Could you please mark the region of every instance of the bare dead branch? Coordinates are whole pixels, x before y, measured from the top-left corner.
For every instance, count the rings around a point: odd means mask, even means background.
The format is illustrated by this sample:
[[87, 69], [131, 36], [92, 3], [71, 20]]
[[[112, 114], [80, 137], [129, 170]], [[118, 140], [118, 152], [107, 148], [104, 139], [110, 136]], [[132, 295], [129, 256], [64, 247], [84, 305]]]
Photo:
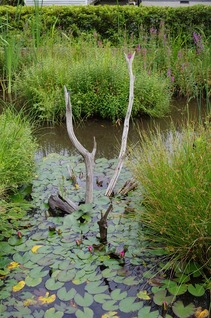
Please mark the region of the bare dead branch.
[[126, 115], [124, 122], [124, 125], [122, 137], [121, 147], [118, 159], [118, 162], [112, 178], [111, 179], [106, 191], [105, 195], [110, 197], [112, 194], [117, 181], [122, 168], [126, 153], [127, 141], [129, 129], [129, 123], [131, 115], [133, 105], [134, 95], [134, 86], [135, 76], [133, 75], [132, 66], [133, 60], [135, 55], [135, 51], [131, 56], [125, 54], [125, 56], [128, 66], [129, 75], [130, 81], [129, 96], [129, 100], [128, 107]]
[[97, 144], [94, 136], [94, 144], [92, 152], [88, 152], [78, 140], [74, 133], [72, 115], [72, 107], [70, 99], [70, 94], [67, 90], [65, 86], [64, 87], [65, 98], [66, 108], [66, 122], [68, 134], [70, 139], [72, 143], [76, 149], [82, 156], [84, 158], [86, 169], [86, 190], [85, 203], [91, 203], [93, 200], [93, 189], [94, 159], [95, 157]]

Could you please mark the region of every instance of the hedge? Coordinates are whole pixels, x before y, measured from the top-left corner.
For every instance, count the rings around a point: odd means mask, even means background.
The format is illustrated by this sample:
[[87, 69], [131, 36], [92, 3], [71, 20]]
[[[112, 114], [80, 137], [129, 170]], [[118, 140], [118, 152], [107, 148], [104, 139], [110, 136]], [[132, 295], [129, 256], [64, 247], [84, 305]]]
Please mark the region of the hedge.
[[[44, 7], [39, 9], [39, 16], [42, 22], [42, 31], [44, 32], [55, 24], [56, 28], [65, 32], [69, 32], [76, 36], [81, 34], [81, 32], [91, 32], [95, 31], [100, 35], [102, 39], [108, 39], [111, 41], [116, 41], [118, 37], [124, 34], [128, 36], [132, 35], [138, 38], [141, 28], [148, 32], [152, 26], [158, 29], [161, 21], [165, 23], [165, 27], [170, 33], [174, 37], [181, 35], [187, 38], [191, 38], [194, 31], [199, 31], [204, 33], [207, 38], [211, 35], [211, 6], [201, 5], [174, 8], [170, 7], [149, 7], [140, 5], [139, 7], [135, 6], [106, 6], [68, 6], [63, 7], [55, 6]], [[14, 29], [22, 31], [28, 27], [36, 14], [34, 7], [22, 7], [0, 6], [0, 14], [1, 24], [5, 21]]]

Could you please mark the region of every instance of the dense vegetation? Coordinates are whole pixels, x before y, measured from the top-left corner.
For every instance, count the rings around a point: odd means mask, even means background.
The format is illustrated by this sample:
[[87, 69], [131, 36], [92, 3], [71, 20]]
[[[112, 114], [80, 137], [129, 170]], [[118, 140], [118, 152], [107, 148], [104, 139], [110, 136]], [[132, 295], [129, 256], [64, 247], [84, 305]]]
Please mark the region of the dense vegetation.
[[[62, 317], [66, 314], [94, 318], [94, 308], [98, 308], [101, 317], [118, 317], [133, 313], [139, 317], [153, 318], [170, 317], [188, 318], [195, 313], [196, 318], [209, 317], [208, 306], [199, 307], [201, 296], [208, 300], [210, 261], [210, 144], [211, 48], [209, 23], [211, 12], [210, 7], [178, 8], [106, 7], [30, 8], [0, 7], [1, 24], [0, 37], [1, 103], [12, 102], [18, 110], [27, 109], [28, 116], [40, 124], [62, 122], [65, 116], [63, 85], [70, 89], [74, 115], [77, 119], [96, 116], [115, 120], [124, 117], [128, 101], [128, 77], [124, 55], [137, 51], [134, 62], [135, 90], [133, 117], [145, 114], [156, 117], [165, 116], [170, 110], [170, 99], [179, 96], [187, 97], [187, 103], [193, 98], [197, 100], [200, 113], [202, 103], [206, 106], [207, 121], [200, 126], [185, 127], [180, 131], [174, 129], [166, 135], [158, 132], [140, 136], [140, 148], [131, 149], [132, 157], [128, 164], [139, 183], [138, 188], [127, 196], [112, 198], [113, 211], [109, 221], [108, 245], [98, 244], [98, 222], [100, 214], [111, 201], [104, 196], [104, 189], [94, 189], [94, 205], [83, 205], [74, 213], [64, 218], [44, 218], [48, 208], [48, 198], [53, 193], [58, 193], [82, 203], [84, 197], [84, 167], [79, 158], [73, 156], [68, 158], [52, 155], [37, 164], [32, 190], [33, 204], [41, 212], [33, 218], [26, 217], [26, 211], [32, 206], [22, 200], [26, 194], [24, 185], [31, 181], [34, 169], [34, 152], [36, 147], [28, 120], [24, 119], [23, 114], [6, 109], [0, 117], [0, 269], [1, 278], [0, 311], [7, 317]], [[109, 178], [113, 172], [115, 160], [98, 159], [96, 163], [96, 180], [100, 172]], [[80, 186], [72, 184], [67, 172], [67, 165], [73, 166], [76, 176], [81, 175]], [[181, 295], [200, 297], [196, 303], [185, 306], [176, 296]], [[125, 168], [121, 182], [132, 176]], [[158, 310], [151, 311], [151, 304], [156, 305]]]
[[26, 212], [26, 209], [29, 208], [29, 204], [21, 204], [17, 201], [12, 203], [12, 196], [22, 191], [26, 194], [24, 191], [23, 186], [27, 186], [32, 180], [35, 166], [34, 157], [36, 146], [32, 133], [29, 122], [25, 119], [21, 113], [16, 113], [10, 109], [6, 109], [0, 116], [0, 136], [1, 134], [0, 143], [0, 203], [1, 207], [0, 212], [0, 240], [10, 236], [14, 233], [14, 229], [17, 229], [19, 223], [18, 220], [22, 219]]
[[[211, 82], [210, 78], [211, 74], [210, 67], [211, 54], [209, 36], [199, 24], [192, 21], [193, 25], [186, 36], [178, 30], [176, 38], [171, 32], [165, 20], [152, 19], [152, 25], [150, 29], [146, 26], [139, 28], [138, 36], [127, 31], [114, 33], [119, 37], [117, 42], [111, 37], [102, 36], [102, 31], [93, 30], [89, 33], [89, 26], [84, 33], [82, 26], [78, 37], [74, 37], [74, 32], [70, 32], [52, 21], [50, 26], [46, 29], [47, 16], [44, 21], [42, 16], [52, 10], [51, 14], [53, 18], [55, 8], [50, 8], [46, 11], [31, 8], [14, 10], [16, 24], [14, 29], [14, 21], [11, 22], [9, 12], [6, 20], [2, 18], [0, 64], [2, 71], [1, 85], [4, 99], [9, 99], [19, 106], [26, 104], [31, 114], [41, 122], [47, 122], [52, 123], [64, 120], [64, 107], [63, 86], [66, 85], [71, 90], [74, 116], [75, 118], [96, 116], [116, 120], [123, 117], [127, 106], [128, 88], [128, 77], [123, 52], [130, 53], [136, 50], [136, 56], [134, 66], [134, 72], [136, 77], [133, 116], [138, 116], [145, 113], [151, 116], [160, 117], [170, 112], [170, 103], [172, 96], [184, 96], [188, 99], [197, 98], [200, 106], [204, 98], [209, 110], [209, 103]], [[24, 26], [20, 34], [17, 26], [22, 22]], [[26, 25], [25, 20], [28, 11], [31, 15]], [[195, 14], [203, 8], [196, 7]], [[78, 12], [86, 9], [76, 8]], [[110, 11], [110, 7], [102, 9]], [[86, 10], [102, 10], [93, 8]], [[126, 7], [126, 12], [131, 9]], [[119, 26], [122, 31], [123, 26]]]
[[211, 188], [210, 190], [211, 171], [210, 148], [211, 142], [210, 138], [211, 134], [209, 121], [205, 126], [197, 127], [189, 127], [179, 131], [173, 130], [165, 136], [158, 131], [149, 135], [141, 135], [141, 141], [140, 146], [132, 153], [135, 159], [130, 161], [133, 171], [143, 190], [143, 205], [145, 209], [141, 211], [140, 216], [145, 226], [145, 239], [150, 240], [150, 244], [154, 247], [159, 246], [165, 249], [172, 257], [171, 261], [176, 265], [178, 260], [181, 266], [187, 265], [190, 261], [198, 262], [202, 268], [211, 269], [211, 253], [210, 249], [211, 237], [210, 202]]

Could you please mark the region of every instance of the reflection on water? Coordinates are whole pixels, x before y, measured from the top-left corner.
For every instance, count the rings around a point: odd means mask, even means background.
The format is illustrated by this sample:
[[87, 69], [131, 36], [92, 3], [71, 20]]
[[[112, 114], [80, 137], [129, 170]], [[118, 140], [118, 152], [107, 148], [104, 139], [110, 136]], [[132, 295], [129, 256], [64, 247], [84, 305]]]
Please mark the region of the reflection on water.
[[[91, 151], [93, 146], [93, 137], [95, 136], [97, 143], [97, 149], [96, 158], [104, 157], [110, 159], [118, 156], [121, 142], [123, 123], [120, 125], [112, 123], [108, 121], [94, 119], [96, 120], [91, 120], [75, 125], [74, 129], [77, 137], [84, 147]], [[139, 135], [138, 131], [149, 131], [158, 126], [163, 131], [169, 130], [173, 121], [175, 127], [180, 127], [183, 122], [192, 121], [198, 121], [201, 116], [199, 109], [196, 103], [189, 104], [189, 106], [185, 105], [184, 101], [178, 101], [172, 105], [172, 113], [164, 118], [160, 119], [154, 119], [147, 117], [143, 117], [135, 120], [131, 119], [128, 142], [131, 143], [137, 143], [139, 139]], [[58, 153], [62, 155], [70, 155], [75, 154], [75, 150], [70, 141], [67, 133], [65, 123], [61, 126], [40, 128], [36, 133], [39, 145], [39, 149], [36, 157], [39, 158], [46, 156], [50, 153]]]

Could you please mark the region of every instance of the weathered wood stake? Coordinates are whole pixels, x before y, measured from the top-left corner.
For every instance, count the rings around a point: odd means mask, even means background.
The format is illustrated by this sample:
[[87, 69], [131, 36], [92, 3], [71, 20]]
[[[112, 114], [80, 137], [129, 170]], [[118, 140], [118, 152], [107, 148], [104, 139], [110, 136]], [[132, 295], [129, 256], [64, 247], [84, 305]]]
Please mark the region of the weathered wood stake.
[[118, 159], [118, 162], [112, 178], [111, 179], [106, 191], [105, 195], [109, 197], [112, 195], [115, 186], [123, 166], [124, 161], [126, 153], [127, 141], [129, 129], [129, 123], [131, 115], [133, 105], [134, 95], [134, 86], [135, 76], [133, 75], [132, 66], [133, 60], [135, 55], [135, 51], [132, 55], [130, 54], [125, 54], [126, 61], [127, 61], [130, 80], [129, 96], [129, 100], [128, 107], [126, 115], [124, 122], [124, 125], [122, 137], [121, 147]]
[[75, 135], [73, 127], [72, 112], [72, 107], [70, 99], [70, 94], [67, 90], [65, 86], [64, 87], [65, 98], [66, 106], [66, 122], [68, 134], [70, 139], [72, 143], [76, 149], [82, 156], [84, 158], [86, 170], [86, 188], [85, 203], [92, 203], [93, 201], [93, 187], [94, 165], [94, 160], [96, 152], [96, 146], [95, 136], [94, 139], [94, 144], [93, 149], [91, 153], [86, 149], [84, 148]]
[[100, 242], [104, 244], [108, 243], [107, 242], [107, 229], [108, 227], [107, 222], [107, 218], [109, 213], [112, 209], [112, 204], [110, 204], [107, 210], [103, 216], [103, 214], [101, 211], [101, 219], [97, 222], [99, 226], [100, 236]]

